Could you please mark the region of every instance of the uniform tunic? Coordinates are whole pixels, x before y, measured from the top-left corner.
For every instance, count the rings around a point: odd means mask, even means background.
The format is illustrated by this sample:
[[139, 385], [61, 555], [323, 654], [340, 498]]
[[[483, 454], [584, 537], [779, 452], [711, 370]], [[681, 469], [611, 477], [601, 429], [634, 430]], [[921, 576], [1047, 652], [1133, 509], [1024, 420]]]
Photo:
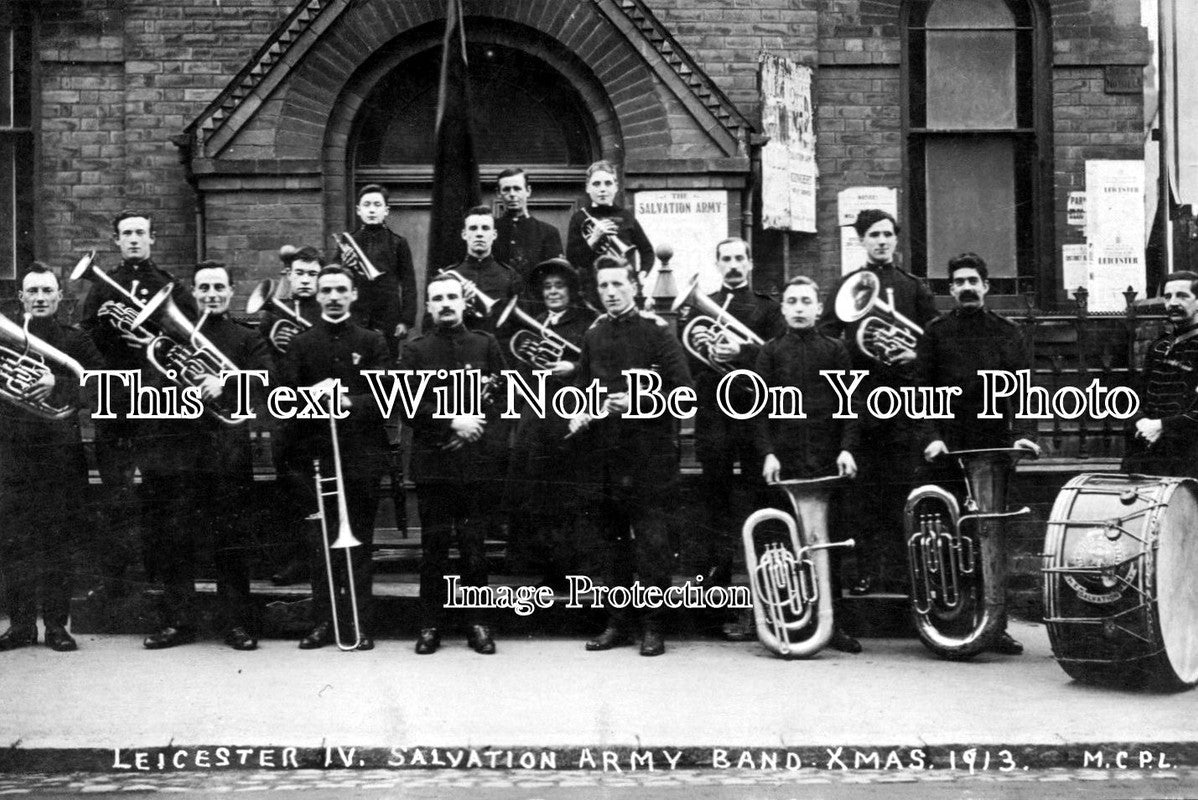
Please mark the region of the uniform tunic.
[[1160, 419], [1163, 427], [1161, 437], [1150, 447], [1142, 439], [1132, 438], [1123, 467], [1126, 471], [1154, 475], [1198, 477], [1198, 409], [1195, 402], [1198, 397], [1198, 324], [1163, 334], [1151, 346], [1146, 356], [1141, 379], [1143, 403], [1140, 412], [1132, 422], [1142, 419]]

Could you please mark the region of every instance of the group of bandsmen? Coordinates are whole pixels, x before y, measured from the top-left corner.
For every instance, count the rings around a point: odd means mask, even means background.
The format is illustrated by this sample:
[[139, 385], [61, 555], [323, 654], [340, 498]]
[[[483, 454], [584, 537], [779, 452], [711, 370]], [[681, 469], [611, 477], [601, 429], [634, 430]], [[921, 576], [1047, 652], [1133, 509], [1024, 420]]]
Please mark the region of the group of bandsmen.
[[[910, 487], [929, 480], [956, 487], [960, 479], [941, 456], [951, 450], [1012, 445], [1038, 451], [1033, 428], [1012, 419], [978, 420], [982, 396], [977, 369], [1024, 369], [1028, 359], [1018, 328], [986, 307], [988, 267], [980, 256], [965, 252], [946, 265], [954, 308], [939, 317], [926, 283], [894, 264], [899, 225], [883, 210], [863, 210], [853, 224], [868, 258], [858, 272], [870, 271], [895, 311], [925, 329], [914, 339], [862, 350], [855, 322], [840, 321], [815, 280], [792, 277], [777, 300], [753, 288], [751, 245], [738, 237], [721, 241], [712, 255], [723, 285], [709, 299], [765, 343], [717, 331], [697, 341], [702, 357], [688, 356], [673, 329], [643, 305], [643, 279], [654, 263], [653, 247], [633, 216], [614, 202], [620, 188], [615, 167], [602, 160], [587, 169], [586, 200], [570, 221], [564, 248], [558, 230], [527, 213], [532, 186], [519, 168], [501, 172], [496, 188], [506, 214], [481, 205], [463, 215], [464, 261], [428, 274], [421, 335], [411, 254], [406, 240], [386, 225], [388, 198], [383, 187], [368, 185], [357, 194], [356, 250], [327, 257], [311, 245], [285, 250], [287, 290], [252, 329], [230, 318], [233, 283], [224, 263], [196, 264], [188, 287], [153, 263], [153, 220], [143, 212], [124, 212], [112, 222], [121, 264], [95, 276], [77, 328], [58, 321], [61, 280], [38, 263], [24, 275], [19, 295], [29, 332], [89, 369], [132, 370], [146, 386], [169, 381], [146, 357], [166, 350], [136, 313], [161, 291], [238, 370], [268, 370], [273, 386], [314, 387], [336, 378], [346, 390], [323, 400], [345, 417], [336, 423], [346, 515], [361, 547], [351, 548], [354, 602], [347, 569], [328, 570], [312, 516], [320, 501], [312, 464], [332, 470], [334, 425], [317, 419], [287, 422], [274, 435], [274, 459], [298, 559], [312, 579], [314, 621], [300, 648], [329, 646], [356, 604], [355, 648], [371, 649], [371, 547], [379, 490], [391, 453], [383, 418], [363, 374], [370, 369], [442, 370], [404, 424], [411, 429], [410, 468], [421, 522], [420, 629], [416, 652], [435, 653], [447, 623], [446, 573], [455, 536], [462, 586], [487, 584], [486, 537], [504, 528], [540, 560], [545, 584], [559, 589], [578, 570], [596, 572], [608, 586], [670, 586], [679, 465], [676, 419], [629, 419], [626, 369], [652, 370], [669, 389], [696, 388], [695, 443], [706, 515], [692, 533], [707, 586], [730, 583], [740, 545], [740, 505], [779, 505], [776, 480], [834, 475], [853, 478], [837, 506], [835, 532], [858, 543], [849, 593], [907, 590], [902, 508]], [[241, 651], [258, 647], [249, 600], [247, 505], [253, 479], [248, 427], [220, 419], [229, 389], [209, 373], [193, 380], [210, 413], [199, 419], [133, 419], [121, 394], [112, 419], [95, 418], [95, 453], [107, 500], [100, 530], [87, 532], [83, 512], [87, 473], [77, 414], [48, 419], [8, 402], [0, 404], [0, 564], [10, 619], [0, 650], [36, 644], [39, 597], [47, 647], [64, 652], [77, 646], [67, 629], [72, 558], [82, 536], [102, 537], [94, 563], [107, 579], [100, 591], [120, 594], [120, 567], [130, 559], [121, 530], [138, 527], [147, 575], [165, 587], [162, 627], [143, 642], [150, 650], [194, 642], [197, 550], [211, 551], [227, 645]], [[1131, 459], [1140, 471], [1192, 471], [1198, 421], [1192, 413], [1198, 346], [1198, 275], [1179, 273], [1168, 277], [1164, 295], [1173, 329], [1152, 347], [1146, 366], [1146, 401]], [[515, 424], [500, 418], [500, 403], [484, 403], [480, 414], [436, 417], [435, 392], [458, 369], [494, 376], [522, 361], [550, 372], [549, 388], [598, 382], [607, 389], [606, 415], [540, 416], [529, 407]], [[874, 386], [961, 386], [953, 420], [832, 419], [838, 399], [820, 370], [868, 369], [861, 396]], [[736, 368], [755, 370], [769, 385], [802, 389], [806, 418], [735, 420], [716, 406], [719, 377]], [[642, 656], [665, 652], [660, 609], [617, 609], [587, 650], [605, 650], [639, 641]], [[27, 401], [72, 406], [81, 402], [78, 376], [51, 358], [25, 393]], [[513, 327], [496, 325], [509, 300], [519, 304], [541, 341], [524, 350], [511, 346]], [[467, 641], [480, 654], [496, 652], [488, 613], [480, 609], [468, 619]], [[861, 644], [837, 627], [830, 645], [859, 653]], [[372, 281], [346, 266], [365, 257], [380, 274]], [[1003, 633], [992, 649], [1016, 655], [1022, 646]], [[728, 636], [748, 635], [742, 626], [729, 624]]]

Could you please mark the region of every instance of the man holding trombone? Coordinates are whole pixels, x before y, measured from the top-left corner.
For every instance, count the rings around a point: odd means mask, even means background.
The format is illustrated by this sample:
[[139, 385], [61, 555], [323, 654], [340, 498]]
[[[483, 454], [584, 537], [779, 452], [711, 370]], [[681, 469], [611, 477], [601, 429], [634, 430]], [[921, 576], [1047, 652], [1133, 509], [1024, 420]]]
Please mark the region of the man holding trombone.
[[[344, 561], [328, 551], [328, 536], [312, 548], [313, 604], [314, 629], [298, 644], [301, 649], [315, 649], [334, 643], [343, 649], [371, 650], [374, 646], [369, 631], [371, 606], [373, 529], [381, 479], [386, 463], [388, 445], [382, 417], [363, 372], [388, 368], [390, 356], [382, 333], [359, 326], [350, 314], [358, 295], [353, 276], [338, 265], [323, 267], [317, 280], [317, 299], [323, 312], [318, 323], [294, 337], [279, 370], [281, 386], [312, 387], [335, 378], [341, 390], [324, 400], [341, 419], [292, 421], [289, 432], [299, 453], [320, 463], [313, 483], [319, 513], [323, 514], [326, 530], [335, 533], [347, 518], [351, 536], [337, 538], [361, 543], [349, 546]], [[325, 500], [326, 481], [336, 484], [336, 503]], [[342, 622], [353, 622], [353, 636], [341, 634]], [[339, 525], [332, 525], [333, 505]]]

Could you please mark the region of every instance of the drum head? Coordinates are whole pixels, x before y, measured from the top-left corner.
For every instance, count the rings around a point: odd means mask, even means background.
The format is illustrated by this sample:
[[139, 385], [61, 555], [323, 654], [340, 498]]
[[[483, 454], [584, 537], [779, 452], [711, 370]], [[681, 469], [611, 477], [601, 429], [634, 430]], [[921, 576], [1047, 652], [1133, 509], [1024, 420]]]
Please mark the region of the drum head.
[[1180, 682], [1191, 686], [1198, 682], [1198, 496], [1193, 482], [1187, 481], [1178, 485], [1172, 495], [1161, 521], [1156, 562], [1158, 610], [1162, 640], [1169, 663]]

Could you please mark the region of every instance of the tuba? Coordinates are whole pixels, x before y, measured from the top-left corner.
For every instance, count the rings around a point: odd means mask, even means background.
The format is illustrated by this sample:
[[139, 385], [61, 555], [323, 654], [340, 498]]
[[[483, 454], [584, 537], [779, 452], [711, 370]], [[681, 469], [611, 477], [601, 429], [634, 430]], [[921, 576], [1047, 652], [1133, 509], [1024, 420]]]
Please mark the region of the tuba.
[[[202, 315], [198, 323], [192, 323], [177, 306], [171, 296], [174, 284], [168, 284], [146, 303], [133, 322], [135, 327], [143, 328], [151, 320], [161, 332], [146, 347], [146, 358], [153, 367], [173, 383], [182, 387], [198, 386], [208, 377], [220, 378], [221, 372], [237, 372], [237, 366], [199, 331], [208, 312]], [[239, 425], [247, 420], [233, 418], [230, 412], [219, 403], [205, 402], [207, 412], [225, 425]]]
[[59, 420], [68, 418], [77, 411], [74, 406], [52, 406], [46, 400], [34, 401], [28, 396], [34, 385], [45, 375], [51, 371], [50, 363], [56, 364], [73, 374], [77, 381], [82, 381], [84, 369], [79, 362], [28, 331], [29, 316], [25, 316], [25, 324], [23, 328], [0, 314], [0, 399], [42, 418]]
[[[606, 255], [627, 261], [630, 253], [636, 250], [634, 246], [624, 241], [614, 234], [604, 234], [592, 249], [596, 256]], [[581, 233], [585, 239], [589, 239], [597, 224], [598, 220], [586, 210], [585, 205], [580, 209], [585, 217], [581, 227]]]
[[716, 361], [711, 354], [712, 344], [721, 339], [733, 341], [741, 345], [751, 344], [760, 346], [765, 342], [743, 323], [727, 312], [727, 302], [722, 308], [699, 290], [699, 277], [696, 273], [691, 279], [686, 291], [679, 294], [672, 306], [672, 311], [677, 312], [683, 305], [689, 305], [698, 310], [698, 314], [689, 321], [682, 332], [682, 343], [689, 353], [718, 373], [726, 373], [731, 370], [727, 364]]
[[[761, 509], [750, 515], [744, 524], [742, 534], [758, 638], [770, 650], [784, 657], [801, 658], [813, 656], [826, 646], [833, 632], [833, 601], [828, 548], [854, 546], [854, 540], [829, 543], [827, 527], [829, 493], [842, 479], [836, 476], [780, 481], [773, 484], [786, 491], [794, 509], [794, 516], [773, 508]], [[771, 541], [759, 544], [755, 535], [757, 526], [771, 521], [784, 523], [791, 542]]]
[[288, 306], [286, 302], [289, 294], [288, 285], [285, 280], [276, 281], [266, 278], [257, 284], [247, 300], [245, 310], [247, 314], [256, 314], [268, 306], [280, 317], [270, 326], [268, 337], [279, 352], [287, 352], [292, 337], [313, 325], [300, 314], [297, 301], [295, 307]]
[[835, 299], [835, 314], [844, 323], [860, 322], [856, 337], [857, 346], [864, 354], [885, 365], [892, 365], [898, 352], [914, 349], [923, 329], [894, 308], [893, 291], [889, 291], [889, 302], [881, 298], [881, 282], [873, 272], [861, 270], [842, 284]]
[[514, 334], [509, 343], [510, 350], [517, 360], [535, 369], [550, 369], [562, 360], [563, 355], [567, 352], [576, 357], [581, 355], [581, 349], [522, 310], [518, 306], [519, 297], [514, 295], [497, 319], [496, 327], [501, 328], [512, 315], [523, 327]]
[[371, 262], [364, 252], [348, 232], [344, 232], [340, 234], [334, 234], [333, 237], [339, 251], [342, 266], [368, 281], [375, 281], [382, 273]]
[[478, 287], [476, 283], [466, 278], [455, 269], [445, 268], [436, 273], [440, 276], [455, 278], [462, 285], [463, 291], [468, 307], [473, 307], [473, 311], [481, 317], [488, 317], [498, 300], [487, 295]]
[[1001, 539], [1002, 520], [1031, 513], [1028, 508], [1004, 512], [1008, 481], [1019, 458], [1036, 455], [1028, 450], [1015, 447], [957, 451], [947, 454], [958, 461], [966, 479], [965, 515], [952, 494], [936, 485], [917, 487], [909, 494], [904, 511], [905, 531], [909, 534], [908, 551], [913, 618], [921, 640], [933, 653], [950, 660], [964, 660], [984, 651], [998, 633], [1005, 609], [1005, 564]]
[[144, 340], [153, 339], [153, 332], [133, 323], [145, 305], [130, 291], [123, 287], [95, 265], [96, 251], [92, 250], [83, 256], [73, 269], [70, 275], [71, 280], [85, 279], [106, 284], [115, 291], [123, 299], [103, 304], [96, 315], [104, 319], [120, 333], [129, 334]]

